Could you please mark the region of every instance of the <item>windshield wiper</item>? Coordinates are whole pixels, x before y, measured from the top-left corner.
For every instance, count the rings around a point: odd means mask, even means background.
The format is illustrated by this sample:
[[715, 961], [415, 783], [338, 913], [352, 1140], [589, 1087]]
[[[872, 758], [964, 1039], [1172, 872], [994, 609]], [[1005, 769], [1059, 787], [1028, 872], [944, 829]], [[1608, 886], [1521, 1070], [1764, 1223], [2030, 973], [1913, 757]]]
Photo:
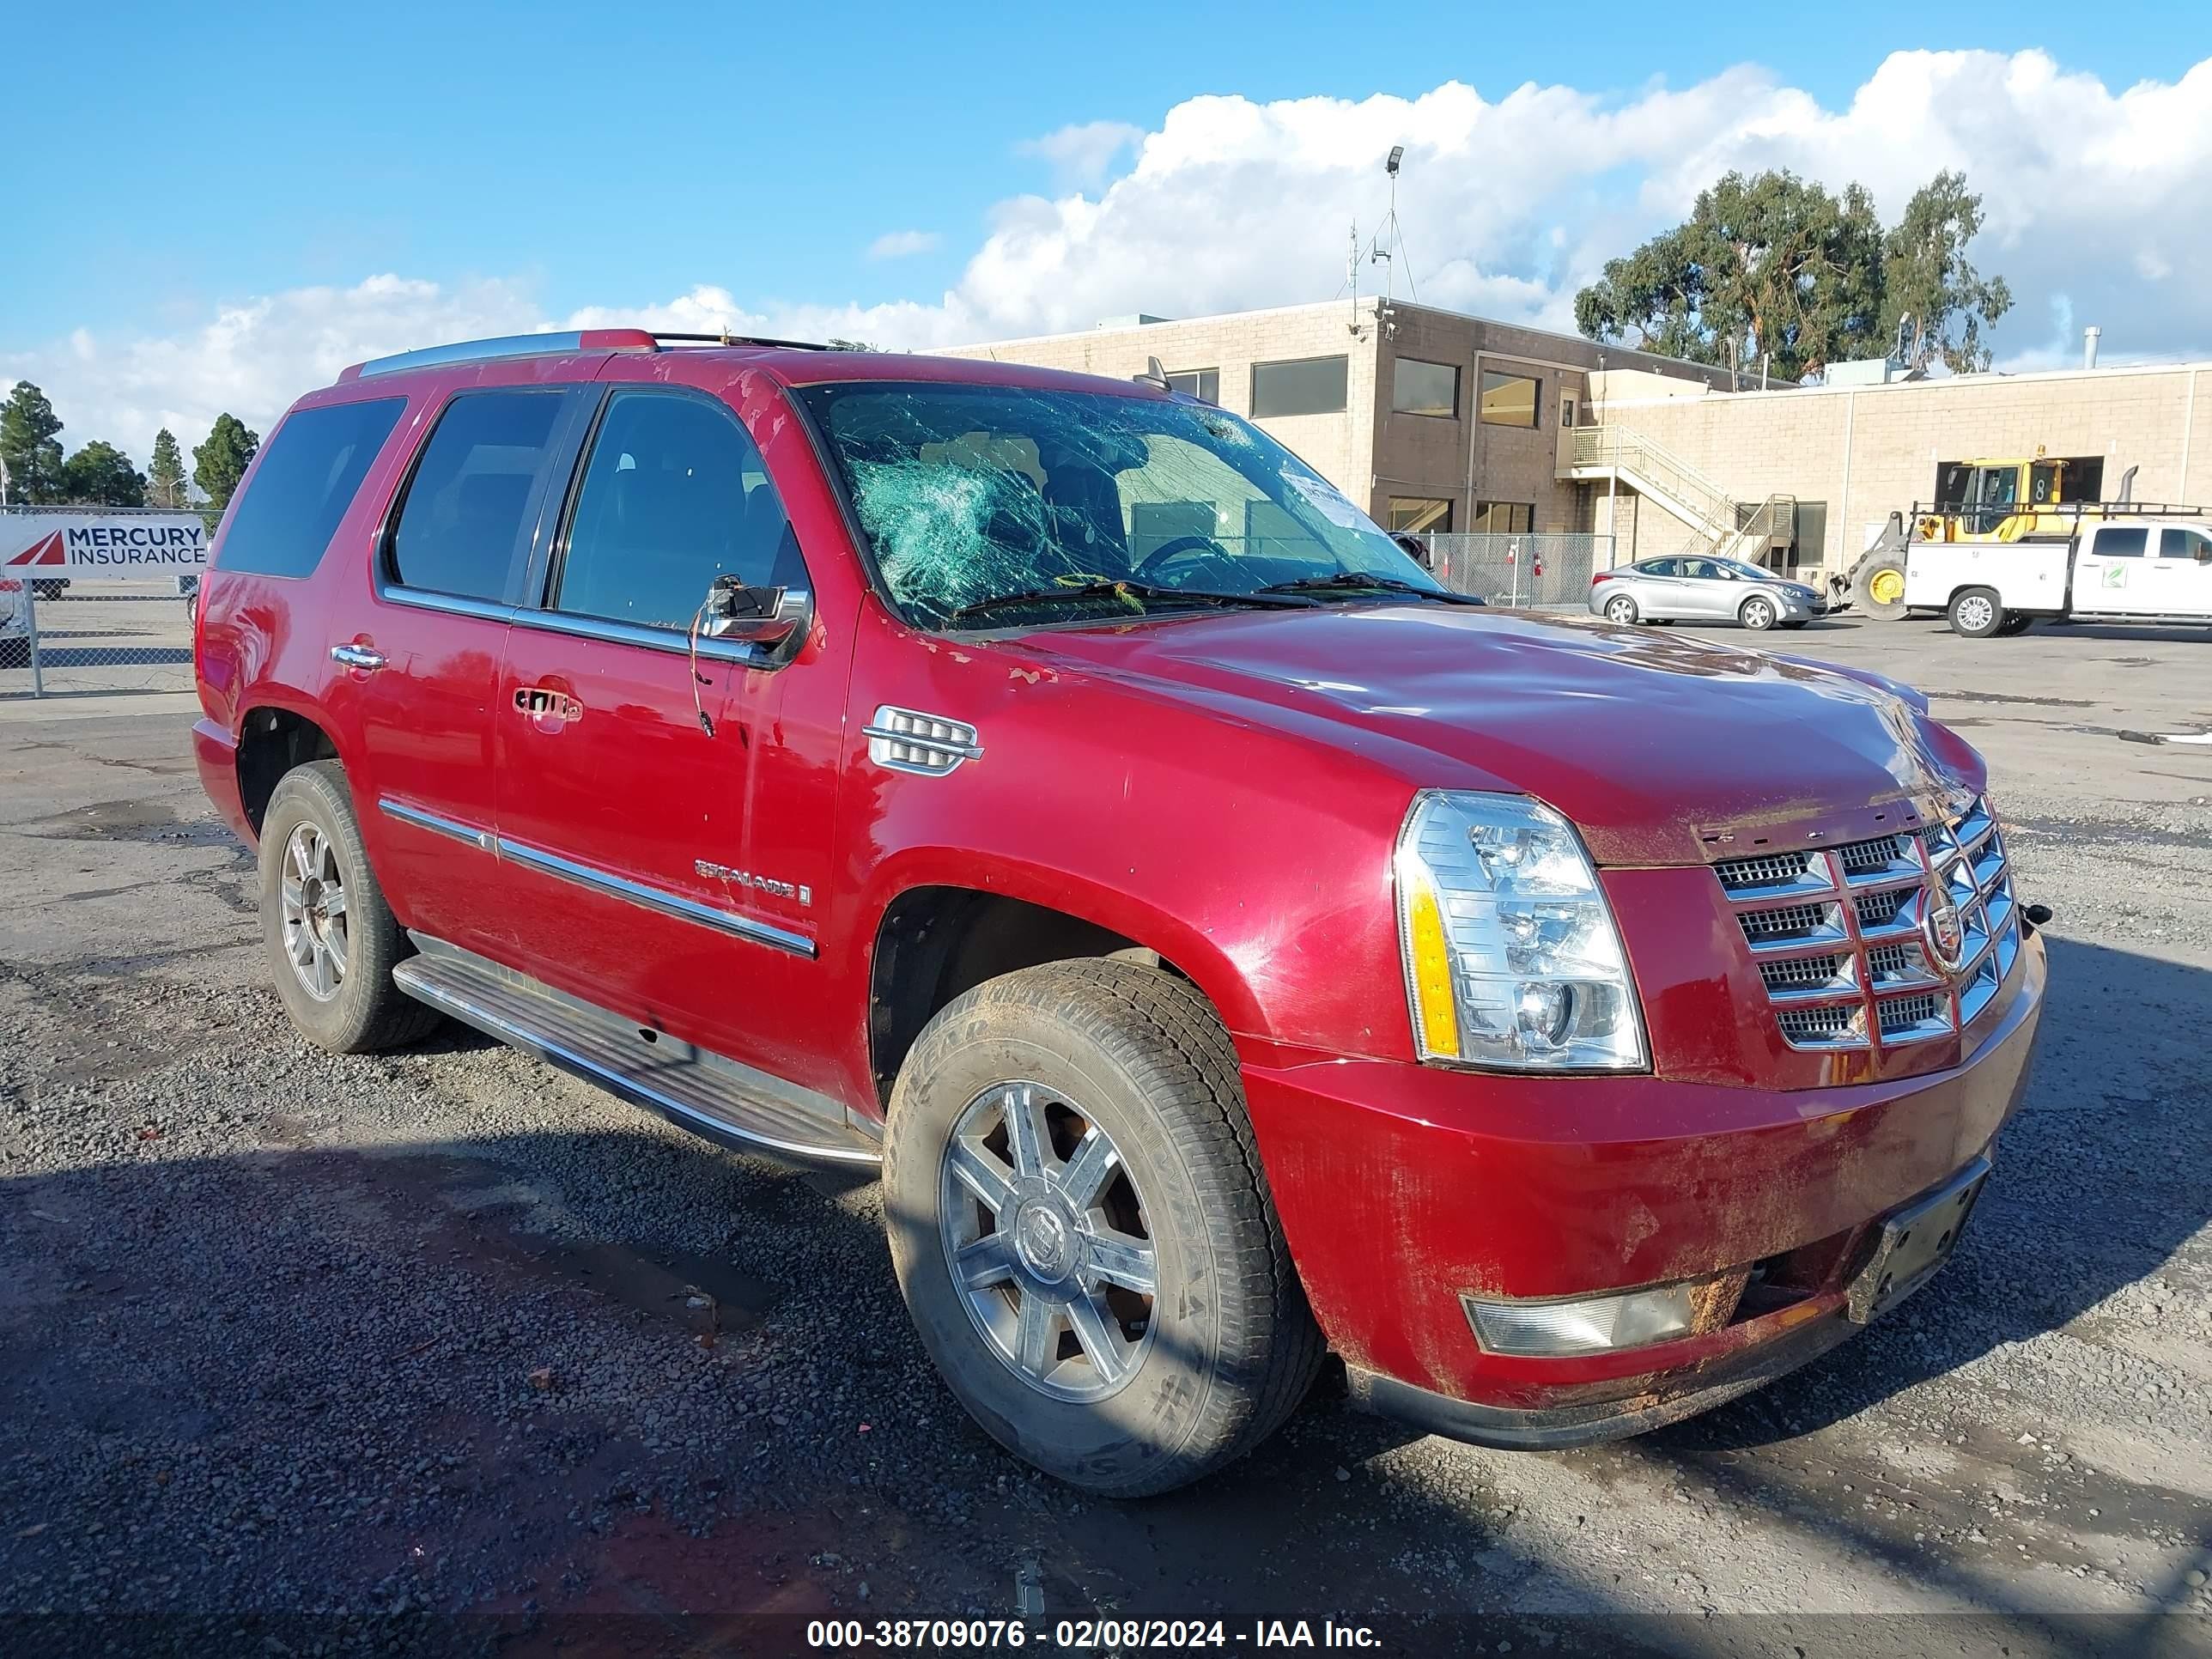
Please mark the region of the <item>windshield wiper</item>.
[[1288, 593], [1264, 590], [1245, 593], [1221, 592], [1159, 586], [1135, 580], [1100, 579], [1000, 594], [959, 606], [948, 614], [946, 622], [952, 624], [995, 612], [1065, 602], [1118, 598], [1143, 602], [1180, 600], [1200, 604], [1244, 605], [1271, 608], [1308, 607], [1316, 602]]
[[1345, 571], [1325, 575], [1309, 576], [1267, 585], [1255, 591], [1263, 594], [1309, 594], [1334, 591], [1363, 593], [1379, 592], [1410, 595], [1454, 605], [1483, 605], [1480, 599], [1443, 589], [1427, 587], [1400, 579], [1362, 572]]

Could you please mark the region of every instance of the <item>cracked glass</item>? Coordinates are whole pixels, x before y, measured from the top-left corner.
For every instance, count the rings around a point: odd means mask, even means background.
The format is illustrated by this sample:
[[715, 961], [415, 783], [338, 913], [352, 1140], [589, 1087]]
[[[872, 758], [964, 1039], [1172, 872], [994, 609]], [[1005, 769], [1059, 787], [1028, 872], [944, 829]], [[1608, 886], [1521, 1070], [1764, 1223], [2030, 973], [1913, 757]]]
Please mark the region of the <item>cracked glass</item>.
[[1442, 591], [1363, 511], [1267, 434], [1229, 412], [1176, 399], [1133, 395], [897, 382], [831, 384], [797, 391], [822, 429], [888, 595], [912, 622], [935, 627], [986, 601], [1067, 589], [1064, 611], [1050, 619], [1176, 609], [1180, 597], [1223, 603], [1287, 582], [1366, 576], [1432, 592]]

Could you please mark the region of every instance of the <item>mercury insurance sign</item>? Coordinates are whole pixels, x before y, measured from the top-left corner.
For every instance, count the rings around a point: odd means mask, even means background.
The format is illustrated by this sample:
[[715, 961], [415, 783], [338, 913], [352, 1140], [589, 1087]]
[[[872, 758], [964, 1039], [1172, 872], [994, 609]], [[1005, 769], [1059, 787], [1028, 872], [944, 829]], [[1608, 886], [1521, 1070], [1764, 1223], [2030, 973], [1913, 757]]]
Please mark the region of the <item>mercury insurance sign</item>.
[[208, 533], [200, 514], [190, 512], [110, 512], [58, 509], [0, 513], [0, 572], [40, 577], [94, 579], [203, 574], [208, 564]]

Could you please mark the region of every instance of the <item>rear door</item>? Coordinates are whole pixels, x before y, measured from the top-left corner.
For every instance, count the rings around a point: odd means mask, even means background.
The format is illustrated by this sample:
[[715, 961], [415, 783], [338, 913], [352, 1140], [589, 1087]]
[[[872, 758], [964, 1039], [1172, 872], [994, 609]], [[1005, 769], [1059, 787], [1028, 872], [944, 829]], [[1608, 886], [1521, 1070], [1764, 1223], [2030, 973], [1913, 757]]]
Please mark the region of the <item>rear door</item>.
[[353, 619], [359, 627], [331, 645], [331, 658], [349, 687], [356, 744], [364, 763], [356, 805], [383, 883], [408, 927], [488, 954], [496, 946], [512, 900], [510, 875], [494, 855], [493, 700], [509, 620], [562, 456], [573, 453], [574, 429], [588, 393], [581, 388], [529, 386], [466, 388], [445, 399], [386, 520], [375, 551], [374, 603]]
[[2154, 563], [2152, 529], [2142, 526], [2099, 525], [2091, 529], [2075, 563], [2073, 608], [2077, 612], [2125, 616], [2154, 614], [2160, 611], [2150, 572]]
[[1680, 567], [1680, 560], [1663, 558], [1643, 562], [1634, 568], [1636, 596], [1641, 611], [1646, 617], [1673, 618], [1680, 615], [1680, 584], [1676, 577]]
[[[805, 604], [809, 573], [778, 490], [746, 426], [721, 398], [686, 386], [638, 383], [606, 389], [533, 604], [518, 611], [499, 677], [495, 724], [501, 858], [520, 874], [502, 957], [574, 995], [811, 1087], [822, 1061], [799, 1051], [782, 1011], [820, 1000], [817, 939], [831, 881], [830, 832], [850, 633], [834, 658], [817, 633], [778, 653], [692, 635], [692, 623], [717, 575], [783, 591], [787, 611]], [[619, 359], [607, 372], [617, 379], [635, 366]]]

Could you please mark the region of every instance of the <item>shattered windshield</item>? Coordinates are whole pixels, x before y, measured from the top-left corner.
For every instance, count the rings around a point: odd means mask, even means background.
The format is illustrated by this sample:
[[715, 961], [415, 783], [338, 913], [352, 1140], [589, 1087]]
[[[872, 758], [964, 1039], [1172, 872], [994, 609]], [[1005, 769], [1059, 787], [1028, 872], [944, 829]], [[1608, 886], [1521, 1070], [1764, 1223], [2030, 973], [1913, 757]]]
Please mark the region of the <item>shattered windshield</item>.
[[1354, 599], [1383, 584], [1438, 594], [1439, 586], [1358, 507], [1261, 431], [1218, 408], [1135, 396], [907, 383], [846, 383], [799, 390], [827, 439], [886, 588], [903, 612], [920, 625], [1003, 625], [1006, 599], [1036, 605], [1039, 621], [1182, 611], [1199, 604], [1281, 603], [1281, 589]]

